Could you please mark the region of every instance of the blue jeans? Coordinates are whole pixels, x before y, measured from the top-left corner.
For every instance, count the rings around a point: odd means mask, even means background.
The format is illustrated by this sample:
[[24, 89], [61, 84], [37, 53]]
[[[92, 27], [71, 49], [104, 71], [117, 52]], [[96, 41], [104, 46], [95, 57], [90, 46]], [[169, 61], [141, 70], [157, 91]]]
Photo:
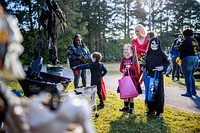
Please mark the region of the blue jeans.
[[186, 93], [190, 94], [194, 94], [195, 96], [196, 92], [195, 81], [194, 75], [193, 75], [198, 66], [199, 61], [198, 60], [198, 56], [188, 56], [182, 59], [182, 66], [181, 64], [183, 75], [184, 75], [187, 92]]
[[80, 76], [82, 79], [82, 84], [85, 88], [86, 84], [86, 69], [82, 69], [84, 70], [73, 70], [74, 78], [74, 87], [77, 88], [79, 84]]
[[170, 63], [166, 71], [166, 75], [169, 75], [172, 69], [173, 64], [172, 61], [173, 60], [169, 60]]

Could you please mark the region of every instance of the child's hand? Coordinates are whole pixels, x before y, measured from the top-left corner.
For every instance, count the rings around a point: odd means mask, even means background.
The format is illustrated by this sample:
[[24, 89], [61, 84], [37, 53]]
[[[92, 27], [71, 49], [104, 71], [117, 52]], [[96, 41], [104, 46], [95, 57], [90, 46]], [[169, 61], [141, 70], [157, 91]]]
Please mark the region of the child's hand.
[[78, 59], [83, 62], [85, 61], [84, 57], [83, 59], [82, 56], [79, 56]]
[[126, 65], [126, 69], [129, 69], [130, 67], [130, 65]]

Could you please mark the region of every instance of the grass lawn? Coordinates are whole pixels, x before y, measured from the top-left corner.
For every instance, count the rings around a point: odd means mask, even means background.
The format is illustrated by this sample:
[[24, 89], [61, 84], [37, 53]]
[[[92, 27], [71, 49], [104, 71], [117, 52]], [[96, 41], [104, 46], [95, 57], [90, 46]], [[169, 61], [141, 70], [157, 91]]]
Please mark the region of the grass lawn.
[[[99, 118], [93, 119], [94, 126], [96, 130], [97, 133], [200, 133], [200, 115], [191, 114], [182, 112], [171, 108], [165, 107], [164, 113], [163, 115], [163, 119], [157, 120], [152, 117], [146, 117], [144, 113], [146, 109], [144, 102], [140, 100], [135, 100], [135, 115], [130, 115], [127, 113], [120, 112], [119, 109], [123, 106], [123, 102], [116, 93], [115, 93], [108, 91], [107, 95], [107, 99], [105, 102], [105, 107], [102, 109], [98, 107], [98, 110]], [[105, 64], [105, 65], [108, 70], [108, 75], [121, 75], [121, 74], [118, 69], [119, 69], [119, 63], [108, 63], [110, 64]], [[17, 81], [7, 81], [6, 84], [10, 89], [14, 89], [21, 90], [21, 88]], [[179, 84], [174, 82], [172, 82], [170, 76], [169, 78], [164, 76], [165, 78], [165, 84], [169, 84], [176, 85], [182, 87], [184, 87], [184, 79], [181, 79], [183, 83]], [[197, 80], [196, 85], [199, 90], [200, 88], [200, 83], [197, 78]], [[72, 89], [73, 87], [73, 83], [70, 83], [67, 89]], [[97, 104], [98, 102], [98, 97], [97, 99]]]
[[119, 110], [123, 105], [123, 101], [119, 99], [119, 96], [111, 92], [109, 92], [107, 96], [107, 101], [105, 102], [106, 106], [102, 109], [99, 109], [98, 112], [100, 116], [96, 120], [95, 118], [94, 123], [97, 133], [200, 133], [200, 116], [186, 113], [166, 107], [165, 106], [165, 111], [163, 115], [163, 119], [157, 120], [152, 117], [146, 117], [144, 113], [146, 109], [144, 102], [139, 100], [135, 100], [135, 115], [129, 115], [128, 113], [120, 112]]
[[[107, 95], [107, 99], [105, 102], [105, 106], [103, 109], [98, 107], [98, 110], [99, 118], [97, 118], [93, 119], [94, 126], [96, 130], [97, 133], [200, 133], [200, 116], [198, 115], [191, 114], [182, 112], [171, 108], [165, 107], [165, 110], [163, 115], [163, 119], [157, 120], [152, 117], [146, 117], [144, 113], [146, 109], [144, 102], [140, 100], [135, 100], [135, 115], [129, 115], [128, 113], [120, 112], [119, 109], [123, 106], [123, 102], [116, 93], [115, 93], [108, 91]], [[11, 89], [21, 89], [20, 85], [15, 81], [10, 81], [12, 82], [5, 82], [7, 86]], [[70, 82], [68, 89], [69, 89], [73, 88], [73, 84], [71, 83]], [[98, 102], [98, 97], [97, 99], [97, 104]], [[168, 81], [171, 82], [171, 80]]]

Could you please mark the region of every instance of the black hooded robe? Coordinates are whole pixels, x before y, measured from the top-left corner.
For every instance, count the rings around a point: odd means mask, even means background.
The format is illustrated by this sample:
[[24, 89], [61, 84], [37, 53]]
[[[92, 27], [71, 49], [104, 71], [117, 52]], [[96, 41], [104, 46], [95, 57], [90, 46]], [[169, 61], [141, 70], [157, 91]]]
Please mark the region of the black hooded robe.
[[163, 66], [164, 68], [163, 70], [159, 72], [159, 82], [157, 91], [155, 97], [155, 101], [147, 101], [147, 105], [148, 109], [149, 112], [153, 112], [156, 111], [158, 113], [163, 113], [164, 109], [164, 88], [163, 71], [165, 71], [166, 70], [169, 64], [169, 62], [166, 55], [161, 49], [161, 41], [156, 37], [155, 37], [150, 41], [150, 45], [152, 41], [156, 41], [159, 45], [157, 50], [152, 50], [150, 46], [149, 47], [146, 56], [146, 63], [143, 67], [148, 71], [148, 76], [154, 77], [154, 73], [153, 68], [154, 70], [156, 66]]

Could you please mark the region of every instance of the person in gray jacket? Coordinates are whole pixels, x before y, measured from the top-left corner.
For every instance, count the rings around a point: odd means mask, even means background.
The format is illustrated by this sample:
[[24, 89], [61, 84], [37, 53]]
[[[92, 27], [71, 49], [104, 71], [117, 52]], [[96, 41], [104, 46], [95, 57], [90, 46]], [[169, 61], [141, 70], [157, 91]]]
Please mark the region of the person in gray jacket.
[[[86, 62], [91, 61], [91, 55], [88, 49], [85, 44], [82, 43], [82, 38], [78, 33], [76, 36], [75, 34], [73, 41], [73, 45], [72, 43], [69, 47], [68, 45], [67, 52], [67, 57], [69, 60], [70, 68], [71, 68], [78, 65], [88, 63]], [[79, 84], [80, 76], [82, 79], [82, 84], [85, 88], [86, 84], [86, 70], [84, 69], [82, 70], [72, 70], [74, 75], [74, 87], [77, 88]]]

